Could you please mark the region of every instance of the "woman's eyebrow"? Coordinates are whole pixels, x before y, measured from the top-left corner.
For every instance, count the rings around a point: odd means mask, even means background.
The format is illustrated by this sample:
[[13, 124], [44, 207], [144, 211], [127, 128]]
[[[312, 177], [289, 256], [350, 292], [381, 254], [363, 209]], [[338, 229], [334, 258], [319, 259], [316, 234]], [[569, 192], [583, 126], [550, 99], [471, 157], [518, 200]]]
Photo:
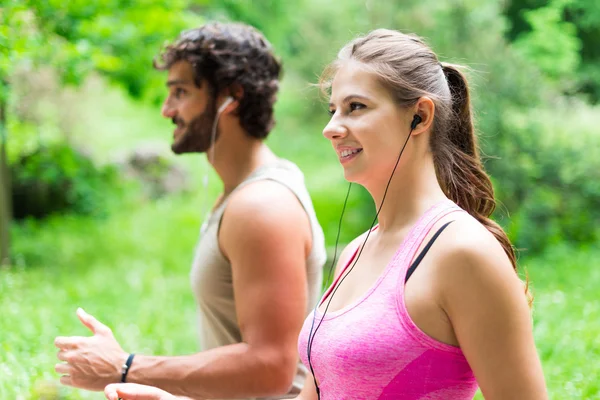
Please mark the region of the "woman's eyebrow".
[[[351, 94], [349, 95], [348, 95], [343, 99], [342, 104], [348, 103], [351, 99], [358, 99], [369, 100], [369, 98], [363, 95], [355, 94]], [[334, 104], [330, 102], [329, 104], [329, 108], [330, 107], [334, 106]]]

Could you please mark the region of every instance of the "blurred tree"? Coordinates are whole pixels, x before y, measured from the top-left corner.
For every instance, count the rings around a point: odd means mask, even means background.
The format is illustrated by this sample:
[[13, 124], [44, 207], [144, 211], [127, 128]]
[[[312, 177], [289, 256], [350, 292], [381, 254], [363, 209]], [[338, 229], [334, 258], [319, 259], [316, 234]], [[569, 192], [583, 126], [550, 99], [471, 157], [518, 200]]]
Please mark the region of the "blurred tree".
[[523, 32], [514, 40], [514, 48], [528, 60], [534, 62], [550, 82], [564, 92], [570, 91], [576, 86], [575, 82], [577, 73], [581, 63], [580, 52], [582, 46], [581, 41], [577, 36], [577, 29], [575, 24], [564, 20], [563, 16], [565, 7], [573, 1], [567, 0], [553, 0], [546, 6], [522, 12], [522, 16], [529, 25], [531, 29]]
[[24, 17], [22, 4], [14, 2], [5, 2], [0, 9], [0, 129], [0, 265], [7, 265], [9, 261], [9, 250], [10, 240], [9, 235], [11, 218], [11, 185], [9, 179], [7, 152], [8, 135], [7, 128], [7, 113], [9, 98], [9, 79], [15, 65], [23, 56], [26, 47], [35, 40], [31, 36], [22, 34], [23, 28], [27, 25], [27, 21]]
[[508, 39], [514, 42], [531, 62], [536, 63], [547, 76], [565, 92], [570, 94], [577, 93], [585, 94], [592, 103], [600, 103], [600, 2], [585, 0], [511, 0], [504, 11], [512, 24], [507, 33]]
[[51, 66], [58, 72], [63, 84], [79, 85], [90, 72], [98, 72], [126, 89], [131, 96], [140, 98], [145, 95], [152, 99], [158, 96], [158, 87], [162, 87], [162, 78], [152, 70], [151, 61], [165, 40], [173, 40], [182, 29], [200, 23], [201, 17], [186, 11], [189, 3], [185, 0], [155, 0], [135, 1], [107, 0], [75, 0], [67, 2], [56, 0], [41, 1], [33, 0], [4, 0], [0, 5], [0, 47], [1, 51], [0, 66], [0, 262], [8, 262], [11, 190], [7, 171], [6, 148], [8, 143], [7, 122], [10, 118], [11, 93], [9, 84], [15, 71], [24, 64], [36, 67], [40, 65]]
[[36, 23], [45, 37], [53, 37], [56, 47], [47, 50], [47, 59], [60, 73], [66, 84], [79, 84], [89, 72], [96, 71], [126, 89], [129, 94], [137, 98], [147, 95], [152, 96], [153, 90], [163, 87], [162, 77], [152, 69], [151, 61], [165, 41], [174, 39], [182, 30], [200, 24], [203, 18], [187, 10], [189, 1], [185, 0], [156, 0], [134, 1], [110, 0], [75, 0], [67, 2], [55, 0], [43, 1], [25, 0], [26, 5], [35, 17]]
[[[1, 67], [8, 71], [20, 62], [52, 64], [60, 73], [64, 83], [77, 85], [90, 71], [96, 71], [125, 88], [132, 96], [156, 101], [163, 94], [162, 80], [148, 65], [163, 40], [172, 38], [182, 29], [198, 25], [203, 18], [237, 20], [253, 25], [265, 33], [283, 60], [286, 79], [301, 87], [315, 82], [326, 63], [333, 59], [341, 45], [357, 35], [381, 27], [417, 33], [425, 38], [442, 60], [465, 64], [471, 68], [470, 79], [483, 152], [491, 156], [485, 162], [504, 207], [495, 215], [512, 233], [518, 244], [539, 248], [566, 232], [578, 240], [593, 241], [593, 235], [585, 234], [590, 224], [580, 224], [577, 232], [567, 216], [583, 204], [587, 206], [600, 198], [596, 186], [571, 181], [568, 169], [556, 169], [553, 160], [559, 160], [561, 153], [551, 147], [552, 126], [542, 123], [531, 114], [550, 115], [564, 107], [563, 94], [586, 93], [596, 102], [600, 97], [600, 3], [583, 0], [491, 0], [484, 2], [477, 0], [391, 0], [384, 2], [372, 0], [299, 0], [293, 3], [274, 0], [249, 1], [229, 0], [214, 1], [160, 0], [126, 1], [121, 0], [59, 1], [14, 0], [1, 12], [4, 19], [11, 8], [18, 17], [1, 26], [1, 40], [9, 44], [9, 57], [2, 59]], [[299, 90], [286, 99], [285, 118], [297, 118], [306, 132], [326, 120], [323, 105]], [[587, 146], [576, 148], [586, 154], [574, 158], [572, 149], [563, 151], [577, 163], [596, 159], [589, 149], [599, 140], [584, 128]], [[557, 200], [557, 194], [567, 184], [574, 200], [588, 198], [582, 202]], [[360, 199], [365, 221], [371, 217], [372, 205], [367, 195]], [[519, 216], [512, 223], [502, 218], [508, 213]], [[597, 114], [594, 109], [585, 110], [589, 121]], [[589, 171], [582, 163], [572, 167], [579, 171]], [[566, 133], [559, 141], [566, 144]], [[30, 49], [21, 55], [18, 49]], [[536, 231], [540, 238], [531, 239]], [[544, 210], [535, 209], [539, 203]]]
[[4, 99], [0, 99], [0, 266], [7, 265], [9, 261], [9, 230], [11, 218], [11, 209], [10, 198], [11, 188], [7, 164], [6, 145], [6, 117], [6, 104]]

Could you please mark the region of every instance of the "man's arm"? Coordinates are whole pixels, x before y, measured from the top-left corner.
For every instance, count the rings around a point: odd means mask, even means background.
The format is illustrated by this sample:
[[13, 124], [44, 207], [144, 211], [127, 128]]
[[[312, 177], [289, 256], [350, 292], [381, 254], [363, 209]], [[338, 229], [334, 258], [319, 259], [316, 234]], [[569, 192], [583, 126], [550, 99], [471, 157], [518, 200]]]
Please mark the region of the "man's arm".
[[317, 400], [318, 398], [314, 382], [313, 375], [308, 370], [303, 388], [301, 392], [294, 400]]
[[[268, 181], [260, 181], [247, 186], [235, 194], [230, 201], [222, 221], [220, 240], [223, 252], [232, 264], [236, 305], [243, 342], [188, 356], [164, 357], [136, 355], [126, 381], [156, 386], [174, 394], [198, 399], [267, 396], [281, 394], [289, 389], [295, 373], [297, 360], [297, 338], [306, 314], [307, 292], [305, 261], [312, 245], [310, 223], [304, 210], [294, 195], [282, 185]], [[55, 343], [60, 348], [59, 359], [67, 362], [56, 366], [57, 372], [66, 375], [61, 378], [61, 383], [90, 390], [102, 390], [106, 385], [120, 380], [120, 368], [127, 355], [121, 348], [108, 328], [89, 315], [80, 314], [80, 320], [94, 332], [94, 337], [58, 337]]]
[[269, 181], [260, 181], [244, 187], [231, 198], [223, 217], [219, 240], [223, 252], [232, 264], [234, 293], [238, 320], [243, 342], [190, 356], [176, 357], [141, 357], [135, 361], [130, 373], [132, 382], [155, 385], [174, 394], [200, 398], [224, 398], [270, 396], [285, 393], [290, 387], [295, 374], [297, 361], [297, 338], [306, 314], [307, 292], [305, 261], [311, 247], [311, 230], [307, 215], [295, 196], [285, 186]]

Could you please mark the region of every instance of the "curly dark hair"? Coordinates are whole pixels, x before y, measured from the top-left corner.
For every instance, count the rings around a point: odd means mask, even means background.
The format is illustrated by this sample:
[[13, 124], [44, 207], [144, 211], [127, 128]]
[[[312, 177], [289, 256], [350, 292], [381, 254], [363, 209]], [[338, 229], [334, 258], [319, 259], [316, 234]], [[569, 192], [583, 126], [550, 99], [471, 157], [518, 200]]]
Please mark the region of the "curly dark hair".
[[167, 70], [175, 63], [182, 60], [190, 62], [194, 68], [196, 86], [200, 87], [203, 81], [208, 82], [209, 90], [213, 96], [234, 85], [239, 85], [243, 91], [242, 97], [235, 99], [239, 101], [237, 112], [241, 126], [250, 135], [259, 139], [264, 139], [274, 126], [273, 108], [278, 90], [281, 73], [281, 64], [274, 54], [271, 45], [258, 30], [250, 26], [238, 23], [221, 23], [213, 22], [194, 29], [184, 31], [175, 42], [166, 46], [153, 64], [156, 69]]

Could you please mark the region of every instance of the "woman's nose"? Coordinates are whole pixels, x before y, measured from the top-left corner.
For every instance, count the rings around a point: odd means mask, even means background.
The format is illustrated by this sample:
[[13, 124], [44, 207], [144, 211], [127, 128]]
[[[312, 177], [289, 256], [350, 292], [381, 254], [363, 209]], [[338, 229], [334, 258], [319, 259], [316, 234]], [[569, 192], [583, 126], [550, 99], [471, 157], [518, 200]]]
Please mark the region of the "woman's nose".
[[325, 127], [323, 130], [323, 136], [330, 140], [344, 138], [347, 134], [347, 128], [334, 116]]

